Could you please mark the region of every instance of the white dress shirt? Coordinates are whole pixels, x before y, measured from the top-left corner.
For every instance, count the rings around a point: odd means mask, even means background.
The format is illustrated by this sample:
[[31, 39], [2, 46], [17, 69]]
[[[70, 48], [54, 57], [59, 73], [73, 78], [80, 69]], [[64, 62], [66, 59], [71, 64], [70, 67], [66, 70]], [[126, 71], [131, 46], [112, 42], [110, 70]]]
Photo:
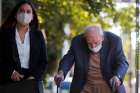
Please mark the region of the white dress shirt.
[[15, 35], [17, 47], [18, 48], [18, 52], [21, 65], [22, 68], [28, 69], [29, 68], [29, 64], [30, 52], [30, 42], [29, 29], [28, 30], [25, 34], [24, 42], [22, 43], [18, 30], [16, 28], [16, 35]]

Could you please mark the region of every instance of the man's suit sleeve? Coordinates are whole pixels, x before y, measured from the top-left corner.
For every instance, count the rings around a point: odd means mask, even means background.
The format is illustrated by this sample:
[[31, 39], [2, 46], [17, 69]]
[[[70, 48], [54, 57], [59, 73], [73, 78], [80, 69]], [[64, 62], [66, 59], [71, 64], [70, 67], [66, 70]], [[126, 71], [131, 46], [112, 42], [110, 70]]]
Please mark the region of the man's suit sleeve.
[[[71, 44], [71, 46], [69, 50], [65, 56], [64, 56], [60, 62], [58, 71], [62, 70], [64, 74], [64, 78], [69, 70], [70, 70], [74, 63], [74, 55], [73, 48], [73, 44]], [[72, 42], [73, 42], [73, 41], [72, 40]]]
[[117, 38], [116, 42], [115, 43], [115, 50], [114, 48], [117, 65], [117, 68], [115, 74], [116, 75], [118, 76], [121, 81], [123, 81], [123, 79], [127, 71], [129, 65], [127, 61], [126, 60], [122, 47], [122, 42], [120, 38]]

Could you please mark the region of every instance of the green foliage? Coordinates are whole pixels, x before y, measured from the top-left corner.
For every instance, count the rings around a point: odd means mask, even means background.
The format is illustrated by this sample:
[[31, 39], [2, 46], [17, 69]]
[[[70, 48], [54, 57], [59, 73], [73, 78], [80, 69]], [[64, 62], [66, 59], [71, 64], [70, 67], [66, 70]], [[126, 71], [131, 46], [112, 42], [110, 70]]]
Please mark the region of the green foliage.
[[[97, 17], [102, 10], [108, 8], [109, 10], [110, 6], [112, 10], [112, 5], [111, 0], [110, 1], [108, 0], [107, 2], [103, 1], [98, 2], [94, 0], [33, 0], [34, 4], [36, 5], [38, 14], [40, 21], [41, 28], [45, 30], [47, 38], [48, 55], [49, 65], [52, 68], [53, 66], [53, 70], [58, 65], [54, 65], [54, 60], [57, 64], [58, 59], [61, 58], [61, 52], [62, 46], [64, 39], [69, 38], [71, 38], [78, 34], [82, 32], [84, 27], [88, 24], [95, 24], [98, 22], [108, 26], [101, 18], [98, 18]], [[64, 34], [64, 30], [63, 30], [66, 23], [70, 24], [71, 33], [69, 37], [68, 37]], [[50, 69], [48, 70], [51, 74], [52, 70], [52, 69]], [[90, 10], [85, 7], [91, 7]], [[96, 20], [94, 20], [94, 16], [96, 18], [98, 19]]]
[[110, 11], [110, 9], [114, 10], [114, 6], [113, 8], [114, 5], [112, 0], [83, 0], [83, 2], [84, 2], [82, 6], [83, 6], [83, 10], [84, 8], [85, 10], [90, 12], [91, 13], [92, 13], [97, 16], [98, 16], [101, 11], [103, 11], [103, 9], [109, 9]]
[[125, 33], [130, 33], [131, 30], [134, 29], [135, 25], [135, 19], [134, 21], [135, 13], [135, 9], [133, 5], [131, 5], [129, 6], [116, 11], [113, 15], [114, 15], [114, 23], [118, 23], [121, 27], [124, 32], [125, 30]]

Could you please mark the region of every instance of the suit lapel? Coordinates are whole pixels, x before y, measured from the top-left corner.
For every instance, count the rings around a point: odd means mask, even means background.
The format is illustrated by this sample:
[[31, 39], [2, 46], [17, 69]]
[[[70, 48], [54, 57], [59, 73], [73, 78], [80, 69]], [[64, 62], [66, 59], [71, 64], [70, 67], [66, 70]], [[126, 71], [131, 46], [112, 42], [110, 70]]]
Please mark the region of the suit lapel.
[[13, 30], [9, 31], [10, 35], [10, 40], [12, 47], [12, 52], [13, 58], [17, 68], [15, 69], [18, 69], [20, 72], [20, 68], [21, 68], [19, 56], [17, 46], [15, 36], [15, 29], [11, 29]]
[[30, 36], [30, 55], [29, 62], [29, 66], [30, 68], [33, 61], [31, 60], [33, 60], [33, 56], [35, 49], [34, 50], [35, 44], [35, 40], [33, 31], [31, 30], [29, 34]]
[[83, 37], [82, 41], [83, 39], [83, 46], [84, 44], [83, 48], [84, 52], [83, 50], [83, 63], [84, 63], [83, 67], [85, 70], [86, 75], [87, 75], [89, 62], [89, 57], [90, 49], [89, 51], [88, 46], [84, 37]]
[[101, 48], [100, 55], [101, 64], [101, 68], [102, 70], [104, 66], [105, 68], [105, 65], [107, 61], [108, 56], [107, 58], [109, 51], [108, 53], [109, 49], [109, 41], [108, 41], [106, 36], [104, 36], [104, 40], [102, 46], [102, 50]]
[[84, 54], [85, 54], [84, 57], [84, 61], [85, 59], [84, 63], [85, 65], [84, 64], [85, 70], [86, 75], [87, 75], [89, 64], [89, 51], [87, 49]]

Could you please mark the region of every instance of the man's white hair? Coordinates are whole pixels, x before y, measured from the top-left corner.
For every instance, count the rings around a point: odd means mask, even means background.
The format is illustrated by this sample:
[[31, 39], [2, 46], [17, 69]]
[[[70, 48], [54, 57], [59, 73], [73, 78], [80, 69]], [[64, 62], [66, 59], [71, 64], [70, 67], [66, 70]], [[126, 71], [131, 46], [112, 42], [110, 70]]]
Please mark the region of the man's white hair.
[[85, 33], [92, 31], [96, 31], [97, 32], [102, 36], [104, 35], [102, 28], [99, 26], [95, 26], [91, 25], [86, 27], [85, 28]]

